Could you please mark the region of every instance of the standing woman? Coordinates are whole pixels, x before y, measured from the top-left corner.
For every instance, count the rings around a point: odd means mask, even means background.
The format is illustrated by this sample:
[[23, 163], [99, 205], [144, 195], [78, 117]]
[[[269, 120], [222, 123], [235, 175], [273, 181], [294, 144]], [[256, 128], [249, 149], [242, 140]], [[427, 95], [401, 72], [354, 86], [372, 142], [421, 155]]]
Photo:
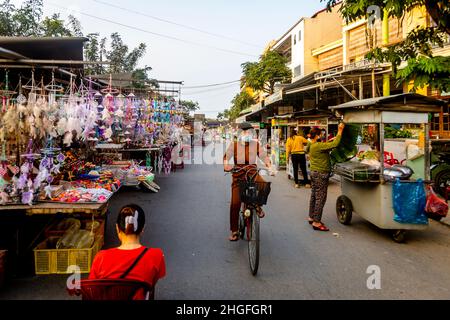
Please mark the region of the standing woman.
[[292, 161], [294, 179], [296, 188], [300, 187], [298, 176], [298, 171], [300, 166], [303, 177], [302, 185], [309, 189], [310, 183], [308, 179], [307, 170], [305, 146], [308, 144], [308, 140], [303, 136], [303, 132], [300, 132], [299, 128], [295, 128], [291, 130], [291, 134], [290, 138], [286, 141], [286, 157], [287, 161]]
[[330, 155], [330, 151], [338, 146], [341, 140], [343, 130], [345, 126], [342, 122], [338, 128], [338, 133], [335, 139], [330, 142], [319, 142], [321, 134], [320, 129], [312, 129], [310, 133], [311, 137], [311, 142], [308, 146], [308, 150], [310, 163], [311, 177], [311, 192], [309, 218], [309, 223], [312, 224], [314, 230], [323, 231], [329, 231], [329, 229], [321, 222], [323, 210], [326, 202], [329, 179], [331, 170]]

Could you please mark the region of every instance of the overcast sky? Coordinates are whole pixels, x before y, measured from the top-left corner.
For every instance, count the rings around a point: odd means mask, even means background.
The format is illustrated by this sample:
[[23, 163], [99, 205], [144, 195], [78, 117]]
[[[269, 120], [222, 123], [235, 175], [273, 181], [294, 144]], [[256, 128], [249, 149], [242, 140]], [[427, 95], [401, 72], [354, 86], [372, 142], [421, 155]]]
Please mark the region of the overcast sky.
[[[255, 61], [269, 42], [280, 37], [296, 22], [303, 16], [310, 16], [325, 6], [320, 0], [164, 0], [157, 1], [131, 0], [72, 0], [68, 1], [52, 0], [44, 0], [45, 15], [50, 15], [55, 12], [60, 12], [64, 18], [69, 14], [77, 15], [82, 24], [84, 34], [98, 32], [103, 36], [108, 36], [113, 32], [119, 32], [127, 45], [131, 48], [142, 42], [146, 43], [148, 48], [145, 56], [140, 62], [140, 66], [148, 65], [153, 68], [151, 77], [161, 80], [183, 81], [186, 87], [228, 82], [238, 80], [241, 74], [241, 63], [248, 61]], [[208, 117], [215, 117], [218, 112], [228, 108], [233, 97], [239, 90], [239, 82], [226, 86], [195, 89], [182, 89], [182, 99], [197, 100], [200, 104], [202, 113], [206, 113]], [[94, 16], [147, 31], [134, 30], [128, 27], [97, 19]], [[188, 28], [161, 21], [156, 19], [164, 20], [187, 26]], [[217, 34], [223, 37], [206, 34], [205, 32]], [[117, 8], [112, 6], [119, 6], [127, 10]], [[12, 1], [20, 5], [21, 1]], [[139, 12], [147, 16], [140, 15], [134, 12]], [[201, 32], [189, 28], [203, 30]]]

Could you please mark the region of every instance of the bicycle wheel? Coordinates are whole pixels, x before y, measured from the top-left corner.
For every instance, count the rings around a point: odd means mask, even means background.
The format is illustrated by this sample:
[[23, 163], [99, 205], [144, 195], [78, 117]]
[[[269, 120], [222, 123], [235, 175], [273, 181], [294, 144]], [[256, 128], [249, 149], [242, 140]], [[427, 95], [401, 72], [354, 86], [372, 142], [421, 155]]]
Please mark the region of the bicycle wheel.
[[250, 268], [253, 275], [256, 275], [258, 270], [259, 265], [260, 243], [260, 219], [254, 208], [252, 211], [251, 217], [248, 219], [250, 223], [248, 225], [248, 233], [249, 237], [248, 244], [248, 251]]

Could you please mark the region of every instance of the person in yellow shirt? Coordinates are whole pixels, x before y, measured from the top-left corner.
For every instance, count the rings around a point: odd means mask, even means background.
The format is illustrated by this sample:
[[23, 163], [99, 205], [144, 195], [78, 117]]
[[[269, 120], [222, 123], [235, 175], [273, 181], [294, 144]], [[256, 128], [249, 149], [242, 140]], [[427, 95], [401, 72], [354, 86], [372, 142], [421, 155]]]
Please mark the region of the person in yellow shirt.
[[300, 188], [298, 176], [298, 171], [300, 166], [303, 177], [302, 185], [308, 188], [310, 187], [310, 184], [307, 173], [306, 158], [305, 145], [308, 145], [308, 140], [303, 136], [303, 132], [297, 128], [293, 128], [291, 131], [291, 135], [288, 139], [286, 143], [286, 157], [287, 161], [292, 161], [293, 170], [295, 185], [296, 188]]

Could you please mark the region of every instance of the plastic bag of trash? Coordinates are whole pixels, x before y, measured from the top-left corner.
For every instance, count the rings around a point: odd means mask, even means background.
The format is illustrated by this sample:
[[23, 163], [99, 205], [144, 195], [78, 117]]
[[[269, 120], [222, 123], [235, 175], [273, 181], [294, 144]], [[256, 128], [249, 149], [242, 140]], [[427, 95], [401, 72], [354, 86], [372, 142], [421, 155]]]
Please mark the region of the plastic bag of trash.
[[448, 213], [449, 207], [446, 201], [434, 192], [433, 188], [432, 187], [428, 187], [428, 194], [426, 204], [426, 211], [429, 215], [434, 217], [435, 216], [446, 217]]
[[394, 219], [395, 221], [400, 223], [417, 224], [428, 224], [428, 218], [425, 212], [426, 199], [426, 195], [423, 181], [420, 179], [414, 182], [401, 182], [398, 178], [393, 185], [392, 197], [393, 195]]

